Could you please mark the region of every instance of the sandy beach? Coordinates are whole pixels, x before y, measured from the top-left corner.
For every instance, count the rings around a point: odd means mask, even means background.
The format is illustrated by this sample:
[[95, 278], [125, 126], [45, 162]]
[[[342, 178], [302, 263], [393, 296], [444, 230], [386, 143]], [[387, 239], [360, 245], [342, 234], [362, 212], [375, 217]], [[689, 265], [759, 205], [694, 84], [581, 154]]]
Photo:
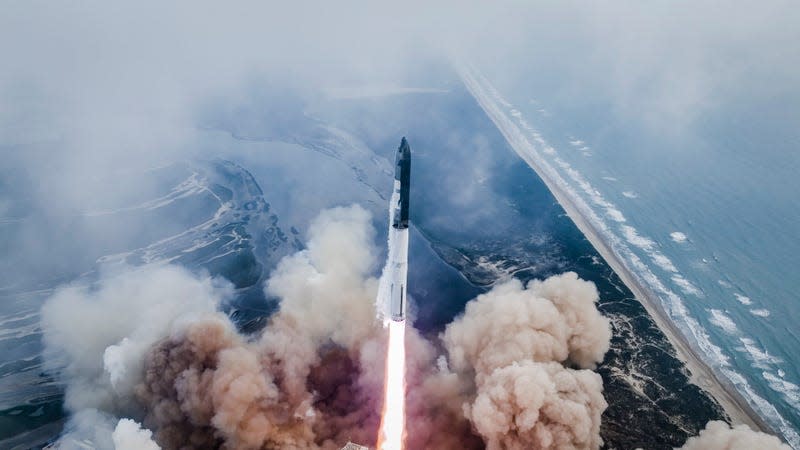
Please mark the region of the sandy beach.
[[734, 424], [744, 423], [754, 429], [776, 434], [735, 389], [725, 381], [717, 377], [713, 371], [692, 348], [689, 343], [667, 317], [654, 293], [641, 284], [636, 278], [621, 262], [594, 228], [582, 217], [564, 194], [554, 189], [548, 184], [554, 195], [576, 225], [644, 307], [673, 346], [679, 359], [684, 362], [691, 375], [691, 381], [708, 392], [719, 402]]
[[544, 167], [530, 152], [531, 145], [517, 126], [509, 120], [480, 84], [472, 70], [457, 64], [458, 71], [467, 88], [500, 131], [513, 149], [540, 177], [570, 218], [641, 303], [673, 346], [679, 359], [683, 361], [691, 374], [691, 381], [706, 391], [719, 402], [734, 424], [745, 424], [754, 429], [777, 434], [750, 406], [734, 387], [725, 380], [718, 377], [671, 321], [662, 307], [657, 295], [641, 283], [634, 274], [630, 272], [603, 237], [600, 231], [582, 214], [580, 209], [559, 185], [551, 174], [552, 168]]

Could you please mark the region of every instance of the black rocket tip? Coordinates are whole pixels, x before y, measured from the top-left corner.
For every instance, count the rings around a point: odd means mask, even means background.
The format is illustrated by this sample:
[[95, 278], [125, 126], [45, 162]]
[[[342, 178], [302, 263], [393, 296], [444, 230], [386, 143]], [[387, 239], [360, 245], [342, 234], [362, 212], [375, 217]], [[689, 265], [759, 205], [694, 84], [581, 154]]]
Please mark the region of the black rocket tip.
[[408, 146], [408, 144], [406, 138], [407, 137], [402, 137], [400, 147]]

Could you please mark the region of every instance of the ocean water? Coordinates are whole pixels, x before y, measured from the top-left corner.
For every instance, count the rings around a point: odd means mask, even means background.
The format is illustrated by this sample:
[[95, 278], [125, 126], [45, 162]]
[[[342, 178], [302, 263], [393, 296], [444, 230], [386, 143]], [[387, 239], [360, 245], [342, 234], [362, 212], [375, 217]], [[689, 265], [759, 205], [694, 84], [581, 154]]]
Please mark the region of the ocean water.
[[529, 153], [553, 174], [571, 198], [585, 207], [585, 214], [631, 271], [658, 296], [662, 307], [712, 369], [735, 386], [753, 408], [795, 448], [800, 448], [800, 373], [796, 362], [800, 361], [800, 311], [797, 307], [800, 278], [796, 269], [800, 264], [800, 185], [796, 174], [800, 172], [800, 136], [795, 125], [800, 114], [791, 99], [741, 98], [703, 111], [703, 116], [694, 119], [691, 131], [678, 133], [659, 127], [639, 127], [620, 122], [610, 110], [612, 103], [599, 95], [565, 101], [544, 87], [549, 83], [533, 75], [524, 82], [511, 82], [488, 69], [485, 77], [480, 70], [470, 66], [464, 71], [475, 80], [474, 93], [484, 98], [498, 120], [518, 134], [516, 149]]

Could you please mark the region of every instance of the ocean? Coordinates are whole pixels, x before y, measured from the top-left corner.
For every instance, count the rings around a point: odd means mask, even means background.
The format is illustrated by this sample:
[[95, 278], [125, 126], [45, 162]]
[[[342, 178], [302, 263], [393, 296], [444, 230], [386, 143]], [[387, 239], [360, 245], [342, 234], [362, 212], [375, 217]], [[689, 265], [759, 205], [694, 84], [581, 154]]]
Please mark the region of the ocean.
[[591, 222], [641, 282], [657, 294], [662, 307], [706, 363], [725, 380], [729, 381], [751, 406], [795, 448], [800, 447], [800, 374], [795, 363], [800, 356], [797, 324], [800, 314], [795, 306], [800, 282], [796, 269], [800, 263], [800, 203], [797, 177], [800, 161], [796, 148], [800, 141], [792, 120], [798, 113], [782, 98], [766, 104], [744, 101], [705, 110], [690, 133], [668, 131], [661, 127], [637, 127], [618, 122], [603, 99], [581, 97], [580, 101], [562, 102], [532, 73], [525, 84], [505, 81], [497, 85], [473, 67], [467, 69], [501, 119], [518, 131], [536, 157], [560, 179], [567, 194], [588, 207]]

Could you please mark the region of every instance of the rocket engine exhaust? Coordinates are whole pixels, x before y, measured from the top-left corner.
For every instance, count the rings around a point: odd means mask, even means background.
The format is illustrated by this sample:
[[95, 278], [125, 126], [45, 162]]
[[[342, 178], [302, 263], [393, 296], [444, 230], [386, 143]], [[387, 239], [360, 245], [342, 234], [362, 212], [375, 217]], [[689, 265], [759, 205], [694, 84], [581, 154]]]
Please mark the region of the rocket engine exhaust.
[[405, 324], [407, 308], [407, 273], [410, 178], [410, 147], [404, 136], [396, 153], [394, 187], [390, 202], [389, 219], [388, 259], [381, 281], [378, 304], [391, 320], [387, 321], [389, 334], [386, 364], [384, 402], [377, 446], [378, 450], [402, 450], [405, 422], [404, 412], [405, 394]]
[[389, 334], [386, 367], [384, 401], [377, 450], [401, 450], [403, 446], [403, 441], [405, 425], [405, 321], [392, 321], [388, 323]]

